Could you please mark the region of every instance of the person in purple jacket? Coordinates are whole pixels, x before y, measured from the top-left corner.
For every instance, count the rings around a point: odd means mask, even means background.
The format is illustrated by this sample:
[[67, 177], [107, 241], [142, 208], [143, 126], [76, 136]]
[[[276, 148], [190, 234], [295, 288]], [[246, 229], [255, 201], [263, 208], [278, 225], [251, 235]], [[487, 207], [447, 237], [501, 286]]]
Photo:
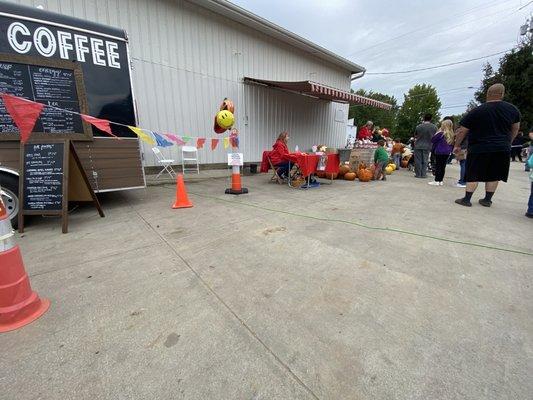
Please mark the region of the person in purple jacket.
[[443, 186], [443, 180], [448, 158], [452, 152], [453, 148], [454, 139], [453, 122], [448, 119], [442, 121], [439, 131], [431, 138], [432, 146], [432, 151], [435, 155], [436, 164], [435, 167], [435, 180], [432, 182], [428, 182], [429, 185], [438, 186]]

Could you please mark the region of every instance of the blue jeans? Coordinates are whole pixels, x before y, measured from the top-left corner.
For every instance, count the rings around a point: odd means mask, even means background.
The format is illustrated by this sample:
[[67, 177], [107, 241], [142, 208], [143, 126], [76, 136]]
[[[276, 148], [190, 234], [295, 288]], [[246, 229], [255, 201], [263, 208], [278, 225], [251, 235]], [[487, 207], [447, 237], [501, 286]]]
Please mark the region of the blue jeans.
[[283, 162], [276, 165], [275, 166], [277, 169], [277, 173], [279, 177], [288, 177], [289, 170], [290, 166], [290, 162], [288, 161], [284, 162]]
[[393, 156], [394, 164], [395, 164], [397, 169], [400, 169], [401, 163], [401, 153], [395, 153]]
[[417, 177], [426, 178], [427, 176], [428, 161], [430, 150], [422, 149], [414, 149], [415, 175]]
[[533, 214], [533, 180], [531, 183], [531, 191], [529, 194], [529, 200], [527, 204], [527, 213], [529, 214]]
[[458, 184], [464, 185], [466, 184], [465, 179], [466, 163], [466, 159], [462, 159], [464, 160], [460, 160], [460, 177], [458, 181]]

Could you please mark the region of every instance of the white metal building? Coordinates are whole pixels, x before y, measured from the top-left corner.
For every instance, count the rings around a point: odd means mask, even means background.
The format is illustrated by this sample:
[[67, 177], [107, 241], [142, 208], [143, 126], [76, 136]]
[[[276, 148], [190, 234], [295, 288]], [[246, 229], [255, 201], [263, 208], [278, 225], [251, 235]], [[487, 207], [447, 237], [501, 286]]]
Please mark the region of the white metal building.
[[[124, 29], [128, 32], [133, 72], [133, 85], [140, 126], [151, 130], [195, 137], [222, 137], [213, 132], [213, 118], [223, 98], [228, 97], [234, 101], [236, 109], [236, 127], [240, 133], [240, 147], [247, 161], [260, 161], [263, 150], [269, 149], [279, 133], [287, 129], [291, 135], [290, 147], [297, 145], [303, 150], [322, 143], [335, 147], [345, 145], [348, 102], [369, 103], [378, 107], [388, 107], [384, 104], [349, 94], [351, 79], [364, 73], [364, 68], [332, 53], [243, 9], [223, 0], [17, 0], [20, 3]], [[213, 152], [207, 144], [199, 153], [201, 163], [223, 163], [226, 159], [226, 152], [221, 145]], [[147, 146], [144, 152], [146, 165], [155, 165], [152, 153]], [[163, 150], [175, 159], [179, 159], [177, 146]]]

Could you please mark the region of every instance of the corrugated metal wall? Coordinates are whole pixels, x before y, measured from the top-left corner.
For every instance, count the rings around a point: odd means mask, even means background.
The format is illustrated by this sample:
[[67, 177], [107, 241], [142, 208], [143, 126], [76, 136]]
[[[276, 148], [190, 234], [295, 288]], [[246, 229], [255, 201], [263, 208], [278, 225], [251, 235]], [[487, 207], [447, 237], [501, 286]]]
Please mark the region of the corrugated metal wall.
[[[325, 143], [331, 146], [343, 146], [348, 106], [342, 104], [332, 103], [262, 87], [242, 83], [243, 76], [282, 81], [312, 80], [345, 90], [350, 89], [349, 73], [268, 36], [185, 1], [157, 0], [19, 0], [18, 3], [33, 6], [42, 5], [45, 9], [125, 29], [129, 35], [131, 56], [133, 61], [133, 84], [141, 127], [163, 132], [211, 138], [216, 136], [212, 129], [214, 115], [222, 99], [228, 97], [235, 101], [237, 126], [241, 134], [241, 147], [247, 161], [259, 161], [263, 151], [270, 148], [275, 137], [283, 130], [291, 131], [291, 147], [297, 144], [303, 150], [314, 144]], [[221, 146], [214, 152], [207, 146], [199, 154], [201, 163], [215, 163], [226, 162], [226, 152]], [[145, 147], [145, 165], [155, 165], [155, 160], [149, 148]], [[178, 147], [163, 150], [166, 155], [179, 160]]]

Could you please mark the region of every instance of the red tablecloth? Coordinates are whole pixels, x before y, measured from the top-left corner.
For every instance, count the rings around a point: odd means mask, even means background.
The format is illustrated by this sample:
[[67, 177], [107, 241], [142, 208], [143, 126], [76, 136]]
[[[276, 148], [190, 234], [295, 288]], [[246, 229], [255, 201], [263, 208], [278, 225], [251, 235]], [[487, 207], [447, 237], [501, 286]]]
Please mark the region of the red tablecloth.
[[[313, 173], [317, 172], [317, 167], [320, 157], [319, 155], [314, 154], [292, 153], [289, 156], [292, 163], [297, 163], [304, 177], [306, 177]], [[340, 160], [338, 154], [327, 154], [327, 162], [325, 172], [328, 173], [338, 173], [339, 169]]]

